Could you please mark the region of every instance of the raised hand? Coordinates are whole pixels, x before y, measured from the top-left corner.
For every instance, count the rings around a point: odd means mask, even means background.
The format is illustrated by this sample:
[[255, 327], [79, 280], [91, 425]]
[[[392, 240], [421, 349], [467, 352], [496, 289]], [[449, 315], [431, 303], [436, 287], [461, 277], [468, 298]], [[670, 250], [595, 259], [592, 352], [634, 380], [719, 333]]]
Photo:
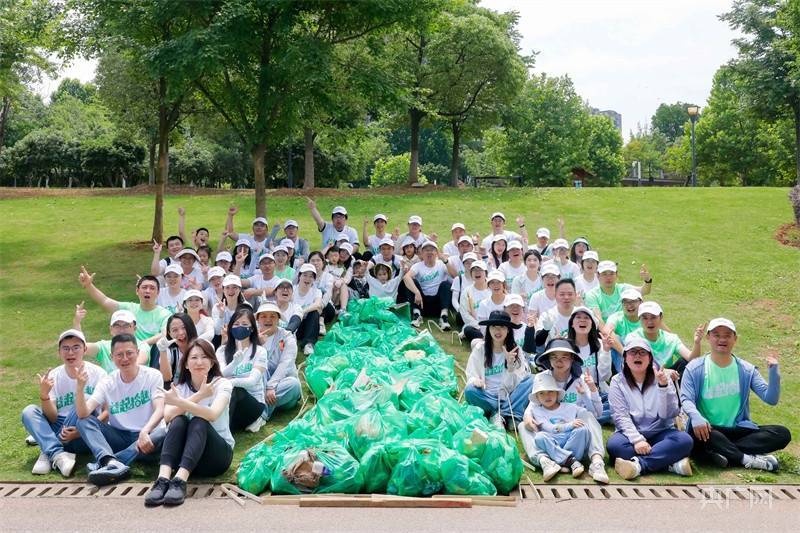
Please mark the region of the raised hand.
[[779, 358], [775, 355], [771, 355], [771, 354], [766, 356], [766, 361], [769, 369], [770, 368], [774, 366], [778, 366], [779, 362]]
[[400, 235], [400, 231], [399, 227], [395, 227], [392, 232], [391, 236], [394, 241], [396, 241], [399, 239]]
[[81, 265], [81, 270], [79, 274], [79, 282], [83, 288], [87, 288], [93, 285], [93, 281], [96, 273], [89, 274], [85, 267], [86, 266]]
[[651, 280], [652, 278], [651, 274], [650, 273], [647, 268], [646, 264], [642, 263], [640, 270], [639, 275], [643, 282], [644, 281]]
[[84, 307], [84, 301], [80, 302], [82, 303], [76, 305], [75, 308], [74, 322], [79, 323], [86, 317], [88, 312]]
[[708, 323], [700, 324], [695, 330], [693, 339], [695, 344], [701, 344], [702, 340], [705, 335], [705, 333]]
[[84, 389], [87, 383], [88, 383], [89, 377], [88, 373], [85, 368], [85, 363], [83, 363], [77, 372], [76, 380], [78, 388]]
[[316, 204], [314, 200], [307, 196], [303, 197], [307, 200], [307, 207], [311, 210], [315, 209], [316, 208]]
[[588, 369], [584, 369], [584, 381], [592, 394], [598, 391], [597, 385], [594, 381], [592, 376]]
[[239, 211], [237, 206], [233, 205], [231, 205], [228, 209], [228, 215], [232, 217], [236, 215], [238, 212]]
[[434, 232], [429, 235], [429, 240], [433, 242], [437, 242], [438, 240], [438, 234]]
[[608, 351], [612, 350], [611, 349], [611, 340], [609, 334], [606, 333], [601, 330], [599, 333], [601, 340], [603, 350]]
[[237, 263], [242, 264], [245, 260], [247, 256], [247, 252], [243, 250], [241, 250], [236, 254], [235, 258]]
[[181, 207], [178, 207], [177, 211], [179, 216], [182, 217], [184, 217], [186, 213], [186, 212], [185, 208]]
[[38, 379], [39, 383], [40, 391], [40, 398], [43, 398], [49, 396], [49, 393], [54, 385], [54, 380], [50, 376], [51, 368], [48, 368], [44, 375], [37, 373], [36, 375]]
[[518, 226], [522, 226], [525, 225], [525, 220], [524, 216], [520, 215], [516, 217], [516, 222]]
[[664, 386], [668, 385], [669, 378], [667, 374], [663, 368], [658, 368], [654, 363], [652, 367], [659, 385]]
[[517, 361], [519, 357], [519, 347], [517, 346], [511, 350], [507, 350], [503, 345], [503, 353], [505, 357], [507, 365], [511, 367], [515, 366]]
[[154, 239], [153, 241], [153, 245], [152, 249], [155, 254], [160, 254], [163, 248], [163, 245], [159, 243]]

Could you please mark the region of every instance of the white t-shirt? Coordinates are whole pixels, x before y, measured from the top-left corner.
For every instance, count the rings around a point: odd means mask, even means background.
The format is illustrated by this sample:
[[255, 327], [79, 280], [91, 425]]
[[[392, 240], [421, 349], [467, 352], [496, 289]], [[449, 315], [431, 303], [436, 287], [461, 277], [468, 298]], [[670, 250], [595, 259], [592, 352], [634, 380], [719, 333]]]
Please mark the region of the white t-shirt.
[[321, 299], [322, 293], [320, 289], [312, 285], [305, 295], [300, 294], [299, 286], [295, 286], [293, 293], [293, 303], [297, 304], [303, 311], [313, 304], [317, 299]]
[[210, 342], [213, 340], [214, 334], [214, 320], [210, 317], [205, 315], [201, 315], [199, 321], [195, 325], [197, 333], [199, 338], [202, 338]]
[[252, 260], [257, 266], [257, 260], [262, 254], [270, 249], [269, 244], [272, 242], [268, 234], [263, 241], [256, 241], [253, 235], [246, 233], [239, 233], [239, 239], [247, 240], [251, 249], [251, 256]]
[[503, 375], [506, 370], [505, 366], [506, 362], [505, 355], [501, 352], [499, 353], [493, 353], [492, 360], [492, 366], [485, 368], [484, 373], [485, 391], [490, 394], [497, 395], [503, 382]]
[[341, 231], [336, 229], [332, 223], [326, 222], [321, 232], [322, 234], [322, 241], [321, 248], [325, 248], [327, 246], [336, 243], [336, 236], [341, 233], [342, 233], [348, 236], [350, 244], [355, 245], [359, 244], [358, 234], [356, 230], [348, 225], [344, 226]]
[[[491, 298], [491, 289], [490, 291], [489, 296], [479, 302], [477, 312], [476, 311], [478, 321], [482, 321], [488, 319], [492, 311], [504, 311], [504, 302], [497, 304]], [[486, 326], [480, 326], [482, 332], [485, 334]]]
[[380, 255], [380, 241], [384, 238], [389, 237], [387, 233], [383, 237], [379, 237], [374, 234], [368, 236], [367, 247], [368, 251], [372, 252], [374, 256]]
[[457, 243], [452, 240], [446, 243], [443, 247], [443, 253], [447, 254], [451, 258], [459, 256], [459, 252], [458, 248]]
[[168, 310], [172, 315], [183, 310], [182, 304], [184, 297], [186, 291], [182, 288], [176, 296], [171, 295], [168, 288], [165, 288], [159, 292], [156, 305], [158, 305]]
[[[480, 303], [491, 296], [491, 289], [487, 288], [483, 289], [477, 289], [473, 283], [467, 287], [462, 293], [459, 305], [459, 309], [462, 319], [466, 326], [478, 327], [478, 319], [477, 314]], [[475, 315], [471, 314], [471, 310]]]
[[554, 260], [553, 264], [558, 266], [561, 274], [559, 279], [574, 279], [580, 277], [581, 275], [580, 267], [575, 263], [568, 260], [566, 264], [562, 264], [559, 260]]
[[206, 305], [206, 310], [210, 312], [217, 305], [221, 298], [222, 297], [218, 296], [214, 288], [210, 286], [203, 291], [205, 297]]
[[442, 261], [437, 259], [433, 267], [426, 266], [424, 262], [417, 263], [411, 267], [410, 271], [415, 279], [419, 282], [423, 294], [427, 296], [435, 296], [442, 282], [446, 281], [448, 278], [447, 268]]
[[[259, 272], [250, 278], [249, 277], [250, 288], [261, 290], [274, 290], [277, 285], [282, 279], [275, 275], [271, 279], [267, 280], [264, 279], [262, 274], [259, 270]], [[274, 301], [274, 292], [272, 296], [268, 296], [267, 300]]]
[[[188, 274], [183, 274], [181, 280], [181, 288], [186, 289], [192, 288], [190, 286], [190, 281], [192, 280], [201, 286], [205, 286], [207, 283], [206, 279], [198, 262], [195, 262], [192, 271]], [[165, 283], [163, 286], [165, 287]]]
[[[77, 387], [77, 380], [73, 379], [67, 373], [66, 367], [62, 364], [50, 372], [50, 377], [54, 383], [48, 395], [51, 400], [55, 403], [58, 416], [65, 416], [74, 408], [75, 394]], [[89, 362], [84, 362], [84, 366], [89, 378], [84, 388], [85, 397], [90, 397], [98, 384], [107, 374], [102, 368]]]
[[[139, 366], [137, 375], [131, 383], [124, 383], [118, 370], [107, 376], [97, 384], [91, 398], [100, 406], [108, 404], [109, 408], [109, 424], [118, 429], [137, 432], [143, 428], [153, 414], [153, 400], [163, 397], [163, 377], [159, 371], [150, 367]], [[161, 420], [159, 426], [165, 423]]]
[[534, 293], [531, 297], [528, 306], [528, 311], [535, 310], [540, 316], [544, 313], [557, 305], [556, 300], [548, 298], [544, 289], [542, 289]]
[[[505, 235], [506, 241], [509, 242], [512, 240], [516, 240], [522, 242], [522, 237], [518, 233], [508, 230], [504, 230], [501, 234]], [[483, 248], [488, 252], [490, 252], [492, 243], [494, 238], [496, 234], [492, 233], [483, 239], [482, 244]]]
[[[236, 380], [243, 380], [247, 379], [255, 366], [259, 366], [266, 370], [267, 366], [267, 354], [265, 350], [262, 346], [256, 346], [255, 354], [251, 358], [252, 350], [252, 346], [246, 348], [245, 353], [237, 360], [237, 354], [240, 352], [235, 353], [229, 365], [236, 365], [228, 372], [228, 364], [225, 359], [225, 345], [222, 345], [216, 352], [217, 359], [224, 374], [229, 376], [234, 387], [239, 386]], [[265, 400], [264, 380], [263, 377], [246, 386], [242, 386], [254, 399], [263, 404]]]
[[545, 312], [539, 315], [536, 325], [536, 331], [545, 330], [549, 332], [549, 338], [562, 337], [566, 337], [568, 330], [568, 324], [571, 313], [565, 316], [561, 314], [556, 306], [549, 309]]
[[294, 315], [302, 319], [303, 315], [303, 310], [301, 306], [290, 300], [285, 310], [281, 310], [279, 322], [279, 326], [282, 328], [286, 328]]
[[[205, 398], [197, 403], [198, 406], [211, 407], [218, 397], [225, 397], [229, 401], [225, 408], [216, 420], [209, 423], [212, 427], [227, 444], [233, 449], [235, 442], [230, 430], [229, 413], [229, 404], [233, 387], [231, 381], [223, 377], [219, 377], [213, 384], [213, 388], [214, 392], [213, 396]], [[180, 398], [190, 398], [194, 393], [190, 387], [188, 382], [174, 386]], [[187, 412], [187, 415], [190, 419], [193, 415]]]
[[506, 287], [510, 290], [512, 290], [513, 282], [515, 279], [521, 276], [525, 276], [527, 269], [527, 267], [523, 261], [517, 268], [513, 266], [507, 261], [502, 263], [498, 268], [499, 271], [503, 272], [506, 278]]
[[521, 295], [523, 299], [523, 302], [529, 302], [532, 295], [536, 292], [542, 289], [542, 284], [541, 277], [537, 275], [537, 278], [533, 281], [530, 280], [526, 272], [514, 278], [511, 289], [512, 293]]
[[576, 285], [576, 289], [579, 295], [583, 298], [587, 292], [599, 286], [599, 279], [596, 274], [593, 281], [587, 283], [582, 274], [572, 279], [574, 279]]

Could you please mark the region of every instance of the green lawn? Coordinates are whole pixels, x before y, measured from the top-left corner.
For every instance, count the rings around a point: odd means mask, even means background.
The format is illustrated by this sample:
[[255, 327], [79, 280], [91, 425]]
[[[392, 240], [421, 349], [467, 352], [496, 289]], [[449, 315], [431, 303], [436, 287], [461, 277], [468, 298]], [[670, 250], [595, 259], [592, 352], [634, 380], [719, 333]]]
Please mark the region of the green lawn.
[[[659, 483], [686, 481], [693, 483], [800, 482], [799, 456], [800, 416], [796, 407], [800, 401], [800, 250], [781, 246], [772, 238], [776, 227], [792, 220], [786, 189], [516, 189], [378, 193], [344, 192], [317, 198], [323, 216], [339, 203], [349, 209], [351, 224], [360, 232], [362, 218], [382, 211], [390, 217], [390, 227], [403, 224], [410, 213], [423, 216], [425, 232], [436, 231], [445, 241], [452, 222], [463, 221], [471, 232], [488, 233], [490, 213], [501, 209], [511, 221], [518, 214], [524, 215], [531, 235], [540, 224], [556, 232], [556, 218], [565, 217], [568, 239], [585, 234], [603, 258], [619, 262], [621, 280], [637, 282], [639, 263], [646, 262], [654, 278], [652, 298], [662, 304], [668, 325], [688, 343], [696, 326], [714, 316], [725, 315], [736, 321], [740, 336], [738, 354], [764, 367], [763, 356], [769, 351], [780, 353], [783, 383], [781, 403], [773, 409], [756, 400], [752, 410], [756, 421], [787, 424], [795, 439], [784, 457], [792, 464], [778, 475], [697, 467], [695, 477], [683, 481], [667, 475], [643, 477], [642, 482]], [[26, 447], [19, 415], [24, 405], [36, 401], [35, 373], [58, 364], [55, 342], [58, 333], [70, 326], [74, 305], [87, 298], [76, 280], [80, 264], [97, 273], [95, 285], [117, 300], [133, 300], [136, 274], [149, 270], [151, 253], [148, 241], [152, 220], [152, 197], [120, 195], [5, 199], [0, 229], [0, 396], [4, 399], [0, 417], [0, 481], [33, 480], [30, 471], [39, 449]], [[209, 226], [215, 246], [231, 201], [241, 206], [236, 228], [246, 232], [254, 212], [253, 194], [232, 193], [224, 195], [169, 197], [165, 205], [167, 233], [172, 234], [177, 225], [177, 206], [187, 207], [187, 227]], [[302, 196], [282, 196], [268, 197], [269, 221], [295, 218], [314, 249], [320, 241]], [[89, 340], [107, 337], [107, 316], [94, 303], [86, 302], [90, 314], [83, 324]], [[294, 416], [293, 412], [273, 421], [259, 436], [238, 434], [234, 466], [250, 446]], [[450, 336], [438, 334], [441, 344], [464, 364], [467, 354], [465, 347], [451, 345]], [[154, 471], [136, 467], [137, 477], [150, 479]], [[80, 467], [76, 478], [81, 480], [85, 471]], [[61, 479], [54, 474], [44, 479]]]

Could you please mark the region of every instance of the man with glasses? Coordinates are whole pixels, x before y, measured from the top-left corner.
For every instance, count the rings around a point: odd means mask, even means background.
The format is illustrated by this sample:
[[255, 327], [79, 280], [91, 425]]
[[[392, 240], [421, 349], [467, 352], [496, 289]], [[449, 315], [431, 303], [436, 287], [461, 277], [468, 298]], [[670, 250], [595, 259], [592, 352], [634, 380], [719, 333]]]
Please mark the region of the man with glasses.
[[[95, 457], [96, 463], [87, 465], [89, 482], [101, 487], [126, 479], [130, 476], [129, 464], [136, 460], [157, 459], [166, 433], [163, 417], [164, 407], [164, 393], [161, 373], [157, 370], [137, 364], [138, 349], [135, 337], [129, 334], [121, 334], [113, 337], [111, 341], [112, 358], [118, 369], [99, 382], [91, 396], [87, 400], [82, 386], [90, 379], [84, 368], [77, 376], [78, 386], [75, 402], [76, 410], [79, 417], [77, 425], [84, 441]], [[109, 416], [107, 425], [91, 413], [96, 409], [108, 405]]]
[[[117, 369], [111, 358], [111, 339], [106, 339], [93, 342], [87, 342], [85, 356], [96, 357], [97, 362], [108, 374]], [[136, 330], [136, 319], [132, 312], [125, 310], [118, 310], [111, 315], [109, 331], [111, 337], [121, 334], [130, 334], [135, 336]], [[138, 346], [139, 350], [138, 363], [148, 365], [150, 361], [151, 346], [145, 342], [139, 341]], [[82, 302], [76, 306], [76, 311], [73, 320], [73, 328], [82, 332], [81, 324], [87, 313]]]
[[[71, 329], [60, 334], [58, 341], [58, 351], [63, 364], [54, 369], [49, 369], [42, 374], [37, 374], [40, 392], [40, 405], [29, 405], [22, 411], [22, 423], [40, 448], [41, 452], [32, 470], [33, 475], [48, 474], [54, 466], [64, 477], [70, 477], [75, 465], [75, 453], [87, 450], [76, 427], [75, 399], [79, 388], [81, 392], [91, 394], [99, 381], [105, 376], [105, 372], [98, 366], [83, 361], [86, 350], [85, 338], [79, 330]], [[78, 379], [79, 372], [84, 372], [85, 378], [81, 384]]]

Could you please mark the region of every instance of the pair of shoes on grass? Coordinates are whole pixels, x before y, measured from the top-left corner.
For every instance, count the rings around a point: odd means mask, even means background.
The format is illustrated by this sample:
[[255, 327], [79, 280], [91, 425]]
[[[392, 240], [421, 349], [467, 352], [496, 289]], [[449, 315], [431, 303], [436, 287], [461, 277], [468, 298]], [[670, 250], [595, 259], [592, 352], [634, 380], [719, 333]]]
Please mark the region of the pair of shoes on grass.
[[162, 505], [175, 506], [184, 503], [187, 491], [187, 482], [175, 476], [170, 480], [163, 477], [159, 477], [145, 496], [145, 507], [153, 507]]

